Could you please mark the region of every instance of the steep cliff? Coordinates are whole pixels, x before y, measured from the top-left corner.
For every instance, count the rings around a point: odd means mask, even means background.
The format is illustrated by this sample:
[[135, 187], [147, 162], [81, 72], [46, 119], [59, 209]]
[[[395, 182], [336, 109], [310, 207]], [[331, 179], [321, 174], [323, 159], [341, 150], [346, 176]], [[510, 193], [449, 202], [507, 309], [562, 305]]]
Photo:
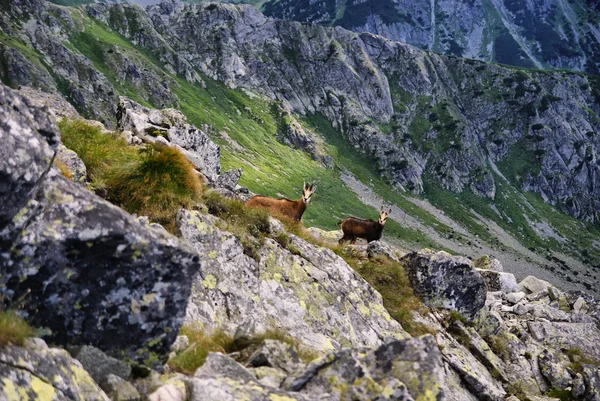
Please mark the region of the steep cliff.
[[599, 70], [600, 54], [599, 15], [592, 2], [580, 1], [543, 1], [503, 0], [463, 1], [433, 0], [429, 1], [379, 0], [325, 0], [313, 1], [269, 0], [262, 6], [266, 15], [277, 18], [339, 26], [359, 32], [370, 32], [426, 49], [445, 54], [532, 68], [565, 68], [597, 74]]

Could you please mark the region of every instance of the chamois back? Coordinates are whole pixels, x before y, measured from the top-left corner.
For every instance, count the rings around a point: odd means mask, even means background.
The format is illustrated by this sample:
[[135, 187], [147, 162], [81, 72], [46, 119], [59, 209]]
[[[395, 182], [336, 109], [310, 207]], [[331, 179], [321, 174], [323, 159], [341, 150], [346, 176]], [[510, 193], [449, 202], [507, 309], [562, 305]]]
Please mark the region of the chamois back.
[[301, 220], [302, 216], [316, 189], [316, 184], [308, 185], [305, 182], [303, 190], [303, 195], [301, 199], [295, 201], [285, 198], [281, 198], [277, 199], [260, 195], [256, 195], [246, 202], [246, 207], [262, 208], [271, 212], [271, 213], [284, 215], [297, 221]]

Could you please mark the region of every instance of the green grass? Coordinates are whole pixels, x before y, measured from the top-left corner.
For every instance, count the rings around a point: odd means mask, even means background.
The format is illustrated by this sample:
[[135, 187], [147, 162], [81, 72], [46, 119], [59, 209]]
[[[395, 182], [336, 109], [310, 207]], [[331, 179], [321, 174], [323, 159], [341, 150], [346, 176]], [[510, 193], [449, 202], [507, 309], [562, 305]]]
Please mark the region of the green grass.
[[64, 145], [77, 153], [86, 166], [91, 189], [131, 213], [148, 216], [151, 220], [163, 225], [169, 232], [175, 232], [175, 216], [181, 207], [192, 207], [200, 198], [202, 187], [201, 181], [190, 162], [176, 149], [163, 146], [148, 146], [140, 151], [130, 146], [116, 134], [102, 134], [98, 128], [77, 120], [63, 120], [59, 124]]
[[28, 323], [19, 316], [13, 310], [0, 310], [0, 348], [10, 344], [22, 346], [26, 338], [33, 336], [34, 330]]
[[188, 348], [180, 352], [174, 357], [170, 359], [167, 363], [173, 370], [184, 374], [193, 375], [196, 370], [203, 365], [209, 352], [217, 352], [225, 354], [237, 353], [235, 357], [239, 362], [243, 363], [262, 342], [267, 339], [281, 341], [293, 347], [304, 362], [308, 363], [319, 356], [318, 353], [299, 344], [300, 343], [283, 332], [276, 330], [269, 330], [262, 334], [254, 336], [250, 338], [236, 339], [222, 331], [218, 329], [208, 333], [200, 327], [192, 326], [184, 326], [179, 335], [184, 335], [188, 337], [190, 344]]

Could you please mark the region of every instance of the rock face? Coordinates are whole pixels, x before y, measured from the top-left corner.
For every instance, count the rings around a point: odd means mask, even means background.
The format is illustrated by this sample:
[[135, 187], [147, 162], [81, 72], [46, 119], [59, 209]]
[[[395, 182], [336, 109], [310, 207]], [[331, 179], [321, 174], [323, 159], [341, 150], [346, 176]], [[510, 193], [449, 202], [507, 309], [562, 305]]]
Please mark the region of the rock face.
[[257, 260], [246, 255], [240, 241], [231, 234], [218, 228], [219, 218], [196, 211], [181, 211], [178, 217], [178, 226], [182, 236], [201, 256], [201, 273], [194, 279], [192, 296], [187, 310], [187, 322], [200, 323], [208, 330], [220, 328], [233, 334], [238, 326], [248, 326], [250, 332], [258, 333], [277, 328], [284, 331], [310, 348], [318, 350], [330, 350], [351, 346], [378, 346], [387, 338], [404, 338], [407, 334], [383, 307], [381, 297], [355, 272], [340, 258], [328, 249], [317, 247], [289, 234], [294, 253], [282, 247], [273, 240], [267, 239], [257, 254]]
[[[546, 3], [533, 5], [524, 1], [493, 1], [488, 4], [463, 2], [459, 3], [448, 0], [439, 0], [434, 3], [424, 0], [415, 1], [399, 0], [350, 0], [342, 4], [333, 0], [285, 0], [281, 1], [269, 0], [262, 6], [266, 15], [277, 18], [334, 25], [361, 32], [369, 32], [435, 52], [521, 66], [568, 68], [597, 74], [600, 67], [599, 40], [593, 24], [589, 24], [600, 11], [592, 2], [578, 4], [583, 9], [580, 14], [574, 13], [571, 6], [560, 3], [559, 7]], [[550, 18], [565, 21], [552, 26], [546, 22]], [[499, 16], [500, 24], [490, 24], [494, 14]]]
[[7, 346], [0, 348], [0, 399], [13, 400], [21, 400], [25, 399], [42, 400], [106, 401], [110, 400], [83, 368], [79, 362], [71, 358], [66, 351], [47, 347], [43, 340], [27, 340], [25, 347]]
[[375, 350], [343, 350], [315, 361], [309, 365], [304, 373], [291, 380], [287, 386], [289, 390], [302, 392], [313, 399], [324, 393], [332, 394], [341, 400], [360, 400], [387, 399], [401, 400], [436, 399], [445, 397], [442, 389], [444, 381], [441, 355], [432, 336], [392, 342], [381, 346]]
[[165, 359], [182, 323], [191, 288], [190, 279], [198, 270], [198, 257], [175, 238], [165, 233], [144, 228], [126, 213], [52, 171], [45, 174], [54, 153], [49, 144], [56, 146], [59, 131], [43, 110], [35, 108], [9, 89], [1, 86], [0, 124], [8, 128], [2, 132], [7, 157], [2, 159], [0, 173], [5, 179], [7, 192], [2, 193], [3, 219], [1, 238], [6, 250], [0, 257], [0, 298], [9, 303], [27, 294], [27, 303], [22, 311], [35, 326], [50, 328], [49, 339], [58, 344], [92, 344], [121, 358], [126, 356], [134, 360], [157, 365]]
[[187, 123], [187, 119], [180, 111], [172, 109], [158, 110], [150, 109], [122, 96], [119, 102], [117, 113], [117, 126], [120, 130], [132, 132], [146, 142], [156, 142], [160, 137], [168, 145], [177, 147], [192, 163], [200, 171], [212, 182], [216, 181], [218, 176], [221, 172], [220, 161], [220, 149], [218, 145], [214, 144], [204, 132]]
[[405, 266], [410, 280], [416, 294], [429, 306], [457, 311], [467, 317], [474, 318], [475, 314], [485, 305], [486, 293], [486, 285], [483, 278], [472, 266], [471, 262], [463, 257], [454, 257], [444, 252], [432, 253], [420, 253], [414, 252], [404, 256], [401, 260]]

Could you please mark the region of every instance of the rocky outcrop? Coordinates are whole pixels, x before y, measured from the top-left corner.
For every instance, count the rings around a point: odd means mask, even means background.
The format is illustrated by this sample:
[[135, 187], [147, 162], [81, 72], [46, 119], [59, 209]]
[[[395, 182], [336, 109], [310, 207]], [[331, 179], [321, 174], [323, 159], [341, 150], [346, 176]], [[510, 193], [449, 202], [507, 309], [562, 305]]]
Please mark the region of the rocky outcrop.
[[49, 348], [43, 340], [37, 339], [29, 339], [23, 347], [13, 346], [5, 346], [0, 348], [0, 398], [10, 400], [21, 400], [25, 399], [42, 400], [105, 401], [110, 400], [83, 368], [79, 362], [71, 358], [65, 350]]
[[197, 255], [173, 237], [163, 232], [144, 228], [129, 215], [49, 169], [58, 140], [58, 129], [45, 110], [0, 85], [0, 112], [5, 155], [0, 163], [0, 171], [5, 180], [7, 191], [2, 193], [2, 230], [0, 237], [5, 251], [0, 257], [0, 299], [7, 304], [27, 295], [27, 302], [21, 312], [36, 326], [49, 328], [49, 339], [57, 344], [92, 344], [120, 358], [128, 357], [133, 360], [158, 366], [164, 361], [182, 323], [191, 288], [190, 279], [198, 271]]
[[192, 294], [187, 312], [187, 322], [202, 324], [206, 330], [220, 328], [232, 334], [239, 326], [248, 327], [248, 331], [258, 333], [277, 328], [284, 331], [311, 349], [328, 351], [343, 347], [378, 346], [388, 338], [405, 338], [407, 335], [397, 322], [393, 320], [383, 306], [381, 296], [340, 258], [328, 249], [317, 247], [289, 233], [290, 252], [271, 239], [266, 239], [254, 258], [245, 254], [241, 243], [235, 236], [217, 227], [222, 224], [216, 217], [199, 212], [183, 210], [178, 216], [178, 226], [182, 236], [201, 256], [201, 272], [194, 280]]
[[[520, 66], [565, 68], [596, 73], [600, 67], [599, 41], [593, 20], [600, 10], [591, 3], [583, 3], [577, 7], [583, 7], [581, 14], [575, 12], [571, 6], [560, 2], [556, 8], [546, 3], [535, 6], [523, 1], [506, 2], [494, 0], [488, 4], [440, 0], [433, 3], [426, 0], [415, 1], [399, 0], [351, 0], [342, 4], [333, 0], [299, 1], [285, 0], [281, 1], [269, 0], [263, 6], [265, 14], [275, 18], [334, 25], [361, 32], [369, 32], [435, 52]], [[549, 18], [564, 21], [554, 25], [546, 24]], [[497, 18], [500, 24], [488, 23]]]
[[456, 311], [471, 319], [475, 317], [476, 313], [485, 305], [486, 293], [486, 285], [483, 278], [472, 266], [471, 262], [463, 257], [455, 257], [443, 252], [434, 253], [414, 252], [404, 256], [401, 260], [407, 270], [408, 275], [415, 292], [426, 304], [432, 307], [448, 309]]

